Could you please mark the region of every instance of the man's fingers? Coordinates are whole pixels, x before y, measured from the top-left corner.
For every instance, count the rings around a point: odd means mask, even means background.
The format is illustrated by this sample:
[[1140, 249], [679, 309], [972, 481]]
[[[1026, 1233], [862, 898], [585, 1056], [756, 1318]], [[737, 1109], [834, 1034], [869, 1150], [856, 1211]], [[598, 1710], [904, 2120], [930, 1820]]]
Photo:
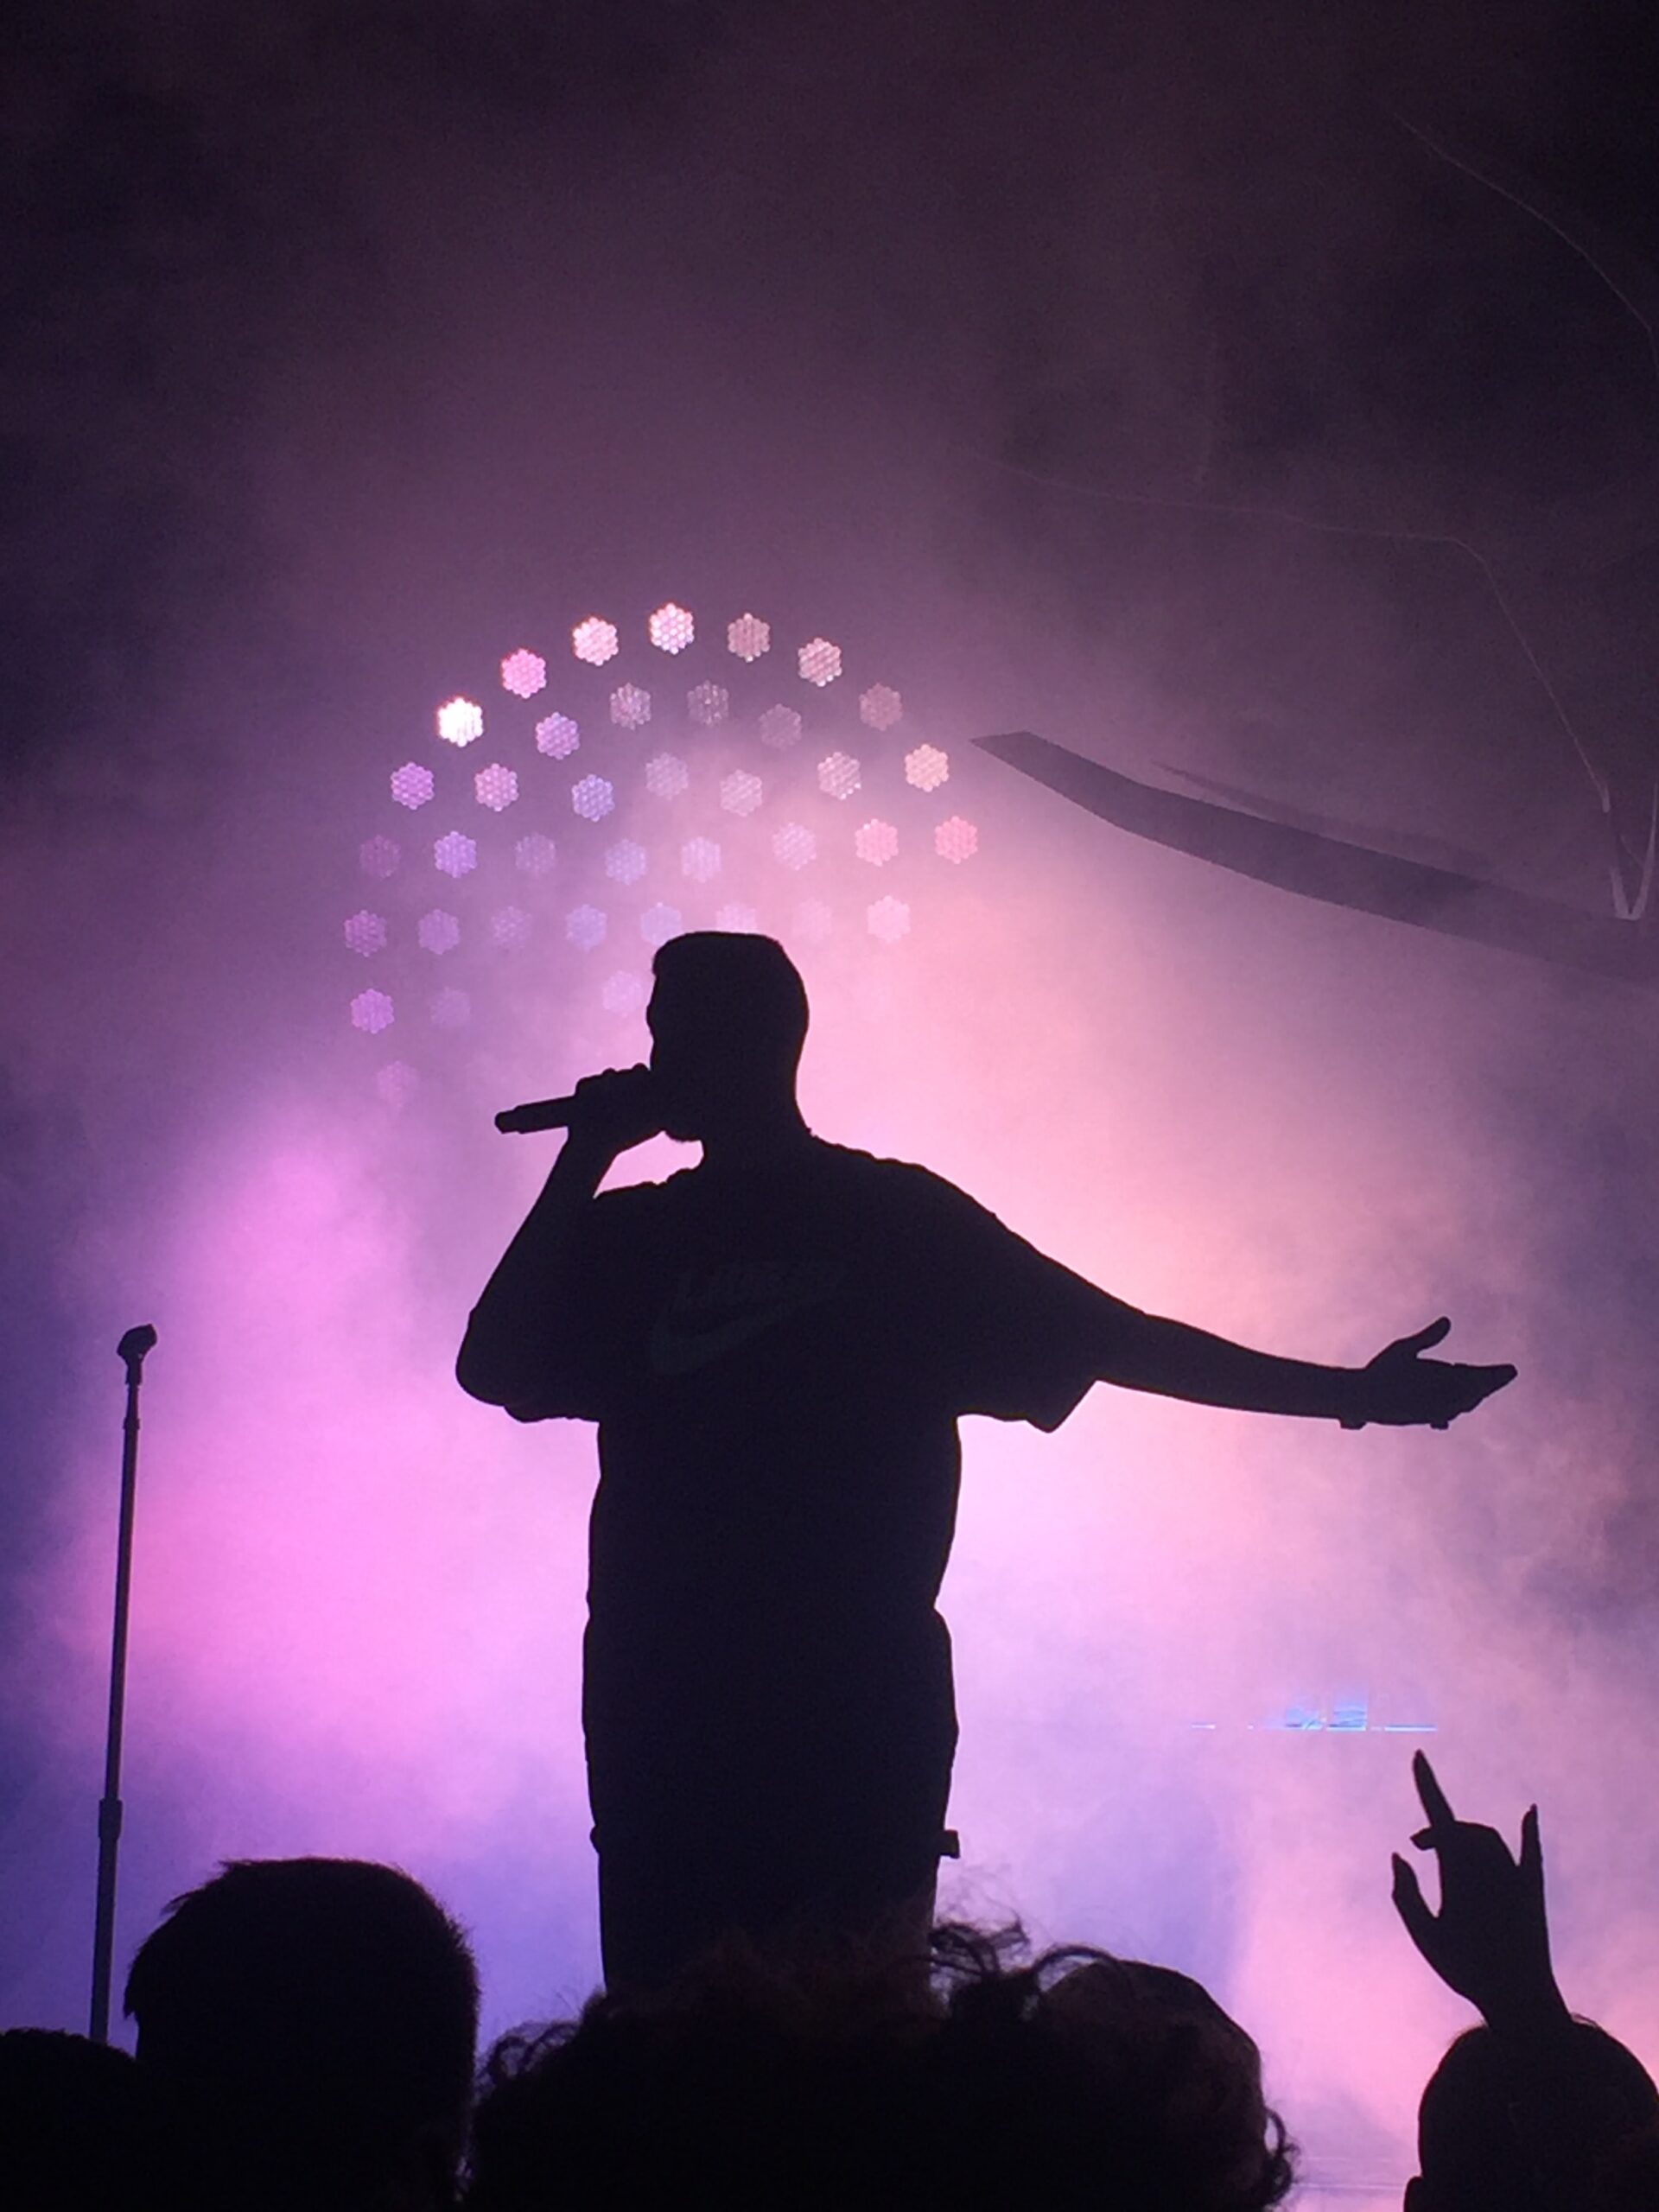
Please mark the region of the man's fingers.
[[1522, 1822], [1519, 1866], [1529, 1888], [1542, 1896], [1543, 1872], [1537, 1807], [1534, 1804], [1524, 1815]]
[[1427, 1756], [1420, 1750], [1413, 1757], [1413, 1774], [1421, 1804], [1428, 1820], [1430, 1834], [1456, 1827], [1455, 1815]]
[[1392, 1895], [1396, 1911], [1416, 1947], [1427, 1956], [1434, 1937], [1437, 1919], [1424, 1899], [1414, 1870], [1396, 1853], [1391, 1856], [1394, 1876]]
[[1405, 1353], [1415, 1354], [1441, 1343], [1450, 1332], [1451, 1320], [1443, 1315], [1417, 1332], [1399, 1341], [1395, 1349]]

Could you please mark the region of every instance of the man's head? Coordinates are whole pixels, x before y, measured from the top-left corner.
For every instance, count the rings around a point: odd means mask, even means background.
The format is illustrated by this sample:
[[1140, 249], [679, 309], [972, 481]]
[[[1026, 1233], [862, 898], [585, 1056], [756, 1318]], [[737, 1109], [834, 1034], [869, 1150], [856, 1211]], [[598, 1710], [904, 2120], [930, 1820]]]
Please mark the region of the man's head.
[[162, 2164], [148, 2082], [126, 2052], [67, 2033], [19, 2028], [0, 2033], [0, 2201], [12, 2212], [153, 2212], [163, 2203]]
[[[1551, 2212], [1552, 2196], [1535, 2177], [1510, 2113], [1516, 2092], [1505, 2065], [1503, 2050], [1491, 2030], [1483, 2025], [1465, 2031], [1451, 2045], [1423, 2092], [1419, 2115], [1419, 2175], [1407, 2185], [1406, 2212]], [[1574, 2084], [1567, 2100], [1581, 2116], [1585, 2133], [1578, 2150], [1586, 2175], [1605, 2150], [1652, 2120], [1659, 2105], [1654, 2082], [1630, 2050], [1592, 2023], [1575, 2020], [1573, 2030]]]
[[780, 944], [770, 938], [751, 934], [693, 932], [671, 939], [658, 950], [653, 965], [656, 982], [646, 1015], [652, 1039], [651, 1071], [661, 1091], [666, 1134], [683, 1141], [706, 1140], [796, 1120], [795, 1076], [809, 1021], [806, 995], [801, 977]]
[[127, 1981], [125, 2010], [138, 2021], [138, 2060], [165, 2101], [183, 2169], [200, 2201], [341, 2208], [368, 2204], [418, 2212], [449, 2201], [468, 2102], [479, 2002], [475, 1967], [464, 1937], [424, 1888], [397, 1870], [365, 1862], [315, 1859], [230, 1863], [214, 1879], [180, 1899], [138, 1951]]

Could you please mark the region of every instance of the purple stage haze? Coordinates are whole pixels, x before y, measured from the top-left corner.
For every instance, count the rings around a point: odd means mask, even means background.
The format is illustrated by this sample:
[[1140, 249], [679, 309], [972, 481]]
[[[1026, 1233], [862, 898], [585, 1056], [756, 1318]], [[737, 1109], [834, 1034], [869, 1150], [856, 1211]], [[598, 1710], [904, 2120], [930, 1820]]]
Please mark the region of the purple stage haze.
[[[1533, 545], [1651, 435], [1639, 340], [1596, 286], [1350, 92], [1349, 54], [1310, 45], [1292, 71], [1214, 10], [1192, 51], [1069, 27], [1053, 53], [1014, 54], [933, 10], [806, 9], [671, 35], [598, 119], [578, 92], [622, 65], [584, 48], [521, 101], [512, 51], [491, 69], [305, 59], [273, 9], [221, 108], [187, 8], [157, 50], [119, 49], [151, 140], [240, 179], [255, 213], [214, 233], [181, 184], [73, 315], [118, 320], [156, 376], [88, 368], [70, 394], [99, 467], [53, 442], [66, 340], [27, 388], [50, 485], [27, 572], [0, 874], [8, 1386], [17, 1451], [0, 1522], [0, 2024], [84, 2024], [118, 1467], [122, 1330], [149, 1319], [117, 1974], [168, 1900], [229, 1856], [329, 1853], [393, 1859], [431, 1885], [474, 1936], [490, 2031], [579, 2002], [598, 1967], [576, 1693], [593, 1436], [573, 1424], [522, 1428], [461, 1395], [451, 1369], [467, 1312], [558, 1141], [496, 1136], [493, 1112], [642, 1056], [651, 944], [683, 922], [780, 934], [812, 993], [803, 1103], [822, 1135], [935, 1167], [1108, 1291], [1274, 1351], [1350, 1363], [1446, 1312], [1452, 1357], [1517, 1363], [1517, 1383], [1451, 1433], [1343, 1433], [1096, 1390], [1057, 1435], [970, 1421], [959, 1540], [945, 1588], [963, 1717], [947, 1904], [1197, 1973], [1262, 2044], [1270, 2094], [1326, 2182], [1398, 2189], [1421, 2086], [1466, 2011], [1435, 1986], [1394, 1919], [1388, 1858], [1417, 1824], [1408, 1754], [1426, 1742], [1457, 1808], [1513, 1832], [1538, 1802], [1567, 1997], [1659, 2064], [1659, 1569], [1656, 1033], [1649, 995], [1247, 882], [1128, 836], [969, 748], [981, 734], [1027, 728], [1153, 782], [1163, 760], [1336, 817], [1487, 853], [1500, 880], [1605, 910], [1607, 819], [1647, 821], [1629, 588], [1589, 645]], [[1416, 285], [1424, 234], [1496, 270], [1478, 341], [1517, 381], [1457, 385]], [[1618, 801], [1606, 818], [1484, 575], [1445, 541], [1503, 530], [1512, 609], [1570, 697]], [[1480, 39], [1450, 28], [1402, 50], [1402, 84], [1480, 83]], [[1051, 175], [1048, 98], [1081, 67], [1096, 117]], [[74, 72], [36, 150], [73, 144]], [[275, 153], [289, 124], [328, 149], [315, 173]], [[664, 1140], [620, 1163], [628, 1181], [686, 1158]], [[1536, 68], [1567, 34], [1540, 11]]]

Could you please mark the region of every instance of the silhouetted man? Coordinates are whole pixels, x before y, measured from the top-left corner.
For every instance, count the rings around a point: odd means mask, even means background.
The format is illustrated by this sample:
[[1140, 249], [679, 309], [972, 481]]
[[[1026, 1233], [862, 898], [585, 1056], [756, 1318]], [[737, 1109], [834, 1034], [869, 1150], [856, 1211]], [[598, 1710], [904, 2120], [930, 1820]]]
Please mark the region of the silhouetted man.
[[[1341, 1421], [1446, 1424], [1511, 1378], [1512, 1369], [1456, 1367], [1416, 1356], [1446, 1333], [1440, 1321], [1353, 1371], [1281, 1360], [1136, 1311], [1042, 1255], [950, 1185], [925, 1170], [823, 1142], [804, 1123], [794, 1087], [808, 1014], [802, 981], [779, 944], [757, 936], [694, 933], [669, 942], [656, 956], [650, 1065], [586, 1078], [556, 1166], [472, 1314], [457, 1370], [466, 1390], [524, 1421], [578, 1417], [600, 1423], [601, 1480], [593, 1509], [583, 1708], [607, 1980], [656, 1982], [726, 1933], [766, 1940], [925, 1929], [941, 1851], [956, 1732], [948, 1633], [934, 1608], [952, 1536], [960, 1467], [957, 1416], [976, 1413], [1056, 1428], [1097, 1379], [1199, 1402]], [[663, 1131], [704, 1147], [701, 1164], [664, 1182], [595, 1193], [618, 1155]]]

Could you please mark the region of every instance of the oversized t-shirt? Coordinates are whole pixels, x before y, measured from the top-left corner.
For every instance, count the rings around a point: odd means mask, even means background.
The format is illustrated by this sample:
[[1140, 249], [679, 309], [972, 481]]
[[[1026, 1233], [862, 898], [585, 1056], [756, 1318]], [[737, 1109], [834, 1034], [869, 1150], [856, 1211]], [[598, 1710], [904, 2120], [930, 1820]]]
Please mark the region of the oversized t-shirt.
[[1057, 1427], [1101, 1372], [1125, 1307], [1011, 1233], [994, 1216], [929, 1171], [812, 1140], [777, 1167], [721, 1178], [705, 1166], [594, 1198], [571, 1253], [569, 1309], [548, 1315], [545, 1366], [521, 1418], [578, 1417], [600, 1423], [601, 1478], [592, 1513], [583, 1714], [598, 1829], [696, 1795], [740, 1806], [756, 1790], [845, 1804], [849, 1795], [938, 1804], [956, 1736], [948, 1641], [934, 1608], [953, 1533], [961, 1465], [957, 1417], [971, 1412]]

